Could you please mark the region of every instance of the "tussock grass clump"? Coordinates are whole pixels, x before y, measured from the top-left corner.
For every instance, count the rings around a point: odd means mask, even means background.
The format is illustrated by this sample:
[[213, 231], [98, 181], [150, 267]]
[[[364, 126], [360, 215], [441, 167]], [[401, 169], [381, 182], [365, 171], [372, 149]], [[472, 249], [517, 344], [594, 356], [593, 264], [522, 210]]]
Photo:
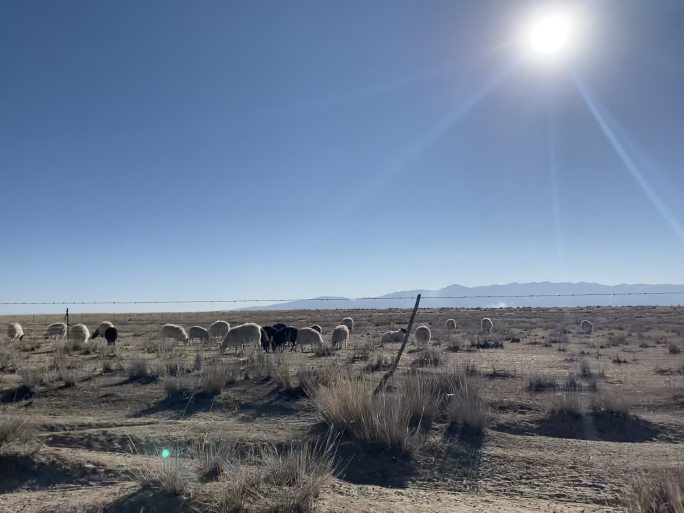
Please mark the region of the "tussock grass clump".
[[247, 355], [247, 362], [243, 369], [247, 378], [258, 380], [269, 379], [277, 376], [275, 360], [275, 355], [263, 352], [261, 349], [256, 349]]
[[460, 386], [454, 393], [447, 396], [445, 404], [445, 409], [446, 415], [450, 428], [460, 427], [468, 432], [479, 433], [483, 432], [489, 423], [490, 417], [486, 410], [486, 406], [473, 382], [466, 378], [461, 381]]
[[194, 480], [191, 463], [187, 459], [180, 456], [180, 451], [173, 450], [168, 457], [162, 457], [161, 450], [154, 458], [137, 464], [131, 468], [130, 472], [133, 479], [138, 482], [143, 488], [152, 490], [174, 496], [179, 496], [183, 494]]
[[418, 427], [414, 427], [414, 404], [403, 395], [384, 391], [374, 395], [374, 384], [364, 378], [355, 380], [337, 376], [331, 383], [319, 386], [313, 397], [315, 406], [332, 429], [338, 433], [346, 433], [370, 449], [391, 451], [408, 458], [415, 456], [422, 442]]
[[533, 392], [537, 392], [552, 391], [556, 389], [558, 385], [554, 378], [546, 375], [540, 374], [534, 374], [529, 377], [528, 382], [528, 389]]
[[671, 354], [679, 354], [682, 352], [682, 348], [677, 344], [673, 342], [671, 342], [668, 346], [668, 352]]
[[124, 364], [124, 371], [127, 377], [131, 380], [150, 382], [157, 381], [160, 376], [157, 368], [154, 368], [150, 361], [145, 359], [133, 359]]
[[575, 392], [568, 392], [568, 393], [556, 395], [552, 399], [549, 406], [549, 413], [557, 415], [565, 415], [578, 416], [582, 415], [585, 411], [581, 395]]
[[413, 359], [410, 365], [412, 368], [427, 367], [436, 367], [442, 364], [442, 356], [439, 352], [432, 349], [426, 349], [421, 351], [417, 357]]
[[199, 376], [197, 382], [197, 392], [212, 395], [216, 395], [227, 385], [237, 383], [237, 378], [232, 367], [221, 361], [212, 361], [204, 365], [204, 366], [199, 372]]
[[351, 364], [361, 361], [367, 361], [371, 358], [372, 350], [370, 344], [356, 346], [351, 354], [348, 359], [348, 363]]
[[7, 372], [16, 372], [21, 365], [22, 360], [19, 353], [17, 351], [9, 349], [0, 349], [0, 371]]
[[391, 358], [386, 355], [378, 354], [373, 361], [370, 362], [362, 369], [366, 372], [377, 372], [390, 370], [389, 369], [393, 363]]
[[37, 439], [38, 431], [34, 425], [24, 416], [10, 415], [3, 411], [0, 416], [0, 454], [4, 454], [13, 452], [27, 448], [39, 444]]
[[237, 448], [234, 444], [221, 440], [209, 440], [205, 438], [189, 447], [187, 454], [193, 461], [198, 477], [204, 480], [215, 480], [225, 474], [231, 475], [233, 470], [238, 466], [238, 452]]
[[629, 414], [629, 406], [625, 400], [619, 397], [611, 395], [600, 394], [592, 397], [589, 405], [591, 410], [596, 413], [603, 412], [614, 415], [623, 416]]
[[598, 385], [596, 379], [593, 377], [586, 379], [581, 378], [581, 375], [574, 372], [569, 372], [568, 376], [563, 387], [567, 391], [598, 391]]
[[259, 512], [312, 513], [322, 488], [330, 479], [334, 470], [332, 445], [307, 443], [297, 445], [293, 444], [281, 451], [269, 444], [257, 448], [244, 458], [233, 460], [230, 470], [225, 479], [220, 480], [220, 488], [216, 491], [200, 500], [206, 510], [217, 513], [255, 513]]
[[297, 375], [300, 385], [307, 395], [312, 396], [320, 385], [331, 385], [340, 375], [332, 365], [328, 364], [327, 365], [315, 366], [306, 365], [301, 367], [297, 370]]
[[194, 394], [197, 388], [199, 377], [196, 375], [181, 375], [179, 376], [164, 376], [161, 380], [167, 399], [172, 400], [183, 400], [190, 399]]
[[629, 485], [624, 503], [627, 513], [684, 513], [684, 467], [680, 464], [675, 467], [668, 469], [662, 468], [639, 474], [632, 479]]
[[55, 377], [48, 367], [44, 366], [39, 367], [23, 367], [19, 369], [17, 373], [19, 374], [21, 381], [21, 386], [33, 394], [37, 393], [40, 386], [46, 385]]

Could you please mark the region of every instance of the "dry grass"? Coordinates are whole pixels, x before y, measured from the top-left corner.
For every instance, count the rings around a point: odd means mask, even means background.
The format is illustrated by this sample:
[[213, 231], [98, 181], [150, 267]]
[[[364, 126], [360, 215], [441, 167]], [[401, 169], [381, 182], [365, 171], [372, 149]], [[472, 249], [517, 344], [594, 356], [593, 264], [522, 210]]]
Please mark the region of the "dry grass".
[[472, 381], [466, 378], [462, 380], [459, 387], [454, 393], [446, 397], [445, 408], [446, 415], [450, 428], [460, 427], [465, 430], [475, 433], [479, 433], [483, 432], [490, 422], [490, 417], [487, 412], [485, 404], [478, 390]]
[[668, 346], [668, 352], [671, 354], [680, 354], [682, 351], [681, 347], [677, 344], [673, 342], [671, 342]]
[[168, 457], [163, 458], [161, 449], [152, 458], [131, 467], [130, 472], [133, 479], [139, 483], [144, 488], [171, 495], [179, 496], [183, 494], [194, 480], [194, 476], [192, 470], [192, 466], [188, 459], [181, 456], [182, 451], [177, 448], [173, 448]]
[[674, 468], [668, 469], [661, 469], [639, 474], [632, 479], [625, 500], [625, 508], [628, 513], [684, 513], [684, 467], [680, 464]]
[[10, 415], [3, 411], [0, 416], [0, 454], [14, 452], [38, 445], [38, 431], [32, 423], [25, 416]]
[[529, 376], [528, 381], [528, 389], [533, 392], [537, 392], [552, 391], [558, 387], [557, 383], [554, 378], [543, 374], [534, 374]]
[[370, 449], [391, 451], [409, 458], [415, 456], [422, 442], [418, 427], [414, 427], [414, 404], [403, 395], [385, 391], [373, 396], [374, 384], [365, 378], [353, 380], [339, 376], [329, 384], [321, 385], [314, 395], [314, 404], [330, 427], [338, 433], [345, 433]]
[[443, 363], [443, 357], [441, 353], [433, 349], [427, 349], [420, 351], [419, 355], [412, 360], [410, 365], [412, 368], [429, 367], [437, 367]]
[[320, 445], [311, 443], [293, 444], [283, 450], [279, 450], [274, 446], [268, 444], [255, 449], [242, 459], [235, 458], [231, 460], [229, 473], [219, 481], [220, 487], [212, 493], [199, 500], [204, 510], [214, 513], [255, 513], [259, 512], [306, 513], [313, 512], [322, 488], [330, 479], [334, 470], [332, 444], [330, 442]]

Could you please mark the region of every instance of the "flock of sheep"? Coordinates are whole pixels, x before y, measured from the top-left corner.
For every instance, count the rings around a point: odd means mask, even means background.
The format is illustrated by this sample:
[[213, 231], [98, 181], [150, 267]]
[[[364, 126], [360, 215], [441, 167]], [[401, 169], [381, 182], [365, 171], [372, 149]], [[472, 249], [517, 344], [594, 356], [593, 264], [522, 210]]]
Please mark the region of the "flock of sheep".
[[[290, 350], [294, 350], [298, 345], [303, 352], [304, 346], [308, 346], [311, 350], [324, 347], [324, 342], [321, 325], [313, 325], [309, 327], [299, 328], [281, 323], [262, 327], [255, 323], [247, 323], [232, 327], [228, 322], [220, 320], [211, 324], [208, 329], [200, 326], [193, 326], [187, 332], [182, 326], [175, 324], [166, 324], [162, 326], [161, 334], [163, 338], [185, 343], [197, 341], [201, 343], [220, 342], [221, 353], [229, 349], [234, 349], [236, 353], [240, 349], [251, 346], [260, 347], [265, 351], [283, 350], [289, 344]], [[347, 345], [350, 334], [353, 329], [354, 322], [351, 317], [345, 317], [333, 330], [330, 337], [330, 343], [333, 348], [338, 349]]]
[[[98, 325], [95, 331], [91, 334], [87, 326], [79, 323], [68, 327], [66, 323], [60, 322], [48, 325], [44, 336], [45, 340], [63, 340], [67, 338], [74, 343], [82, 343], [101, 337], [105, 339], [109, 345], [115, 344], [118, 339], [118, 331], [110, 321], [104, 321]], [[7, 334], [10, 341], [22, 341], [25, 335], [23, 328], [19, 323], [10, 323], [8, 327]]]
[[[311, 351], [324, 346], [324, 342], [321, 325], [299, 328], [280, 323], [262, 327], [255, 323], [247, 323], [232, 327], [227, 321], [218, 320], [211, 324], [208, 329], [200, 326], [193, 326], [187, 332], [182, 326], [174, 324], [163, 324], [161, 331], [162, 338], [182, 342], [219, 343], [222, 354], [228, 349], [242, 350], [246, 347], [260, 347], [265, 351], [283, 351], [288, 344], [292, 352], [298, 345], [303, 352], [303, 346], [309, 346]], [[82, 343], [101, 337], [105, 339], [109, 345], [115, 344], [118, 339], [118, 331], [110, 321], [101, 322], [91, 335], [85, 324], [76, 324], [69, 327], [63, 322], [50, 324], [46, 330], [44, 339], [61, 340], [68, 338], [73, 343]], [[333, 330], [330, 337], [330, 344], [334, 350], [347, 345], [354, 323], [352, 317], [345, 317]], [[419, 347], [427, 347], [431, 339], [430, 327], [420, 326], [416, 329], [414, 337]], [[382, 334], [381, 343], [402, 342], [407, 329], [401, 328], [395, 331], [388, 331]], [[25, 334], [20, 323], [9, 323], [7, 334], [10, 341], [22, 341]], [[494, 325], [492, 319], [486, 317], [481, 320], [480, 326], [482, 334], [490, 334]], [[582, 320], [579, 327], [583, 334], [593, 333], [593, 324], [587, 320]], [[454, 319], [449, 319], [444, 323], [447, 331], [456, 331], [459, 327]]]

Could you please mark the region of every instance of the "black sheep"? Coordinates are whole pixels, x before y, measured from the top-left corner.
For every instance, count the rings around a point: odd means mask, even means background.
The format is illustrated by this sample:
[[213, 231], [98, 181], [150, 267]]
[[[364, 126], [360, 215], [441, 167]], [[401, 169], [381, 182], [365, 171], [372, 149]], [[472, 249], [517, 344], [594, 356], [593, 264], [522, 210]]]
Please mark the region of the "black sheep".
[[104, 333], [104, 337], [109, 345], [111, 345], [115, 344], [118, 339], [118, 332], [116, 328], [112, 327], [108, 327], [105, 331]]

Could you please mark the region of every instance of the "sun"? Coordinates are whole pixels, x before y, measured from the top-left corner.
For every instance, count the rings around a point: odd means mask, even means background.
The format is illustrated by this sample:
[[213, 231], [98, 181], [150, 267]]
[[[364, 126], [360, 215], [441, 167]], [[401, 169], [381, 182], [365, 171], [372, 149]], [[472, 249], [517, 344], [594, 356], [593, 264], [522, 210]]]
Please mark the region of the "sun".
[[569, 54], [577, 42], [578, 36], [577, 15], [568, 9], [560, 7], [551, 7], [535, 13], [529, 20], [522, 33], [524, 46], [530, 54], [546, 60], [556, 60]]

